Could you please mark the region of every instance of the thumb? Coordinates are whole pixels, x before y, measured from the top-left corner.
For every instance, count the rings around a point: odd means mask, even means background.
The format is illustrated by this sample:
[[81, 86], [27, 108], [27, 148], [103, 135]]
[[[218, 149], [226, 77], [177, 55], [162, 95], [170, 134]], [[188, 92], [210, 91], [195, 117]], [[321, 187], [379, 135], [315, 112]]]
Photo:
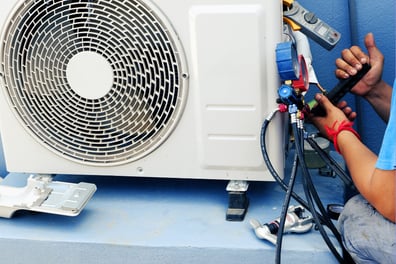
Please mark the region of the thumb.
[[372, 61], [376, 61], [381, 59], [382, 58], [382, 54], [378, 48], [377, 48], [373, 33], [368, 33], [365, 38], [365, 45], [369, 55], [370, 60]]
[[326, 110], [327, 113], [327, 109], [331, 107], [333, 105], [329, 100], [327, 97], [322, 94], [319, 93], [315, 95], [315, 99], [319, 104], [320, 106], [321, 104], [322, 108]]

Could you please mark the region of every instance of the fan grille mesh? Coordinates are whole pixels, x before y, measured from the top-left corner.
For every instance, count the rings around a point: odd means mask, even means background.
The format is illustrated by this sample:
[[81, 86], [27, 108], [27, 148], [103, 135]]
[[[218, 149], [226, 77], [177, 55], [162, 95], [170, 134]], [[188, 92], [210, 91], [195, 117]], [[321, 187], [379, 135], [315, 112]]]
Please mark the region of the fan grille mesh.
[[[2, 76], [5, 90], [12, 107], [23, 124], [39, 142], [58, 154], [78, 162], [100, 165], [109, 165], [134, 161], [146, 155], [158, 147], [172, 131], [180, 118], [185, 104], [187, 91], [187, 75], [180, 45], [176, 35], [158, 10], [142, 1], [130, 0], [114, 0], [110, 1], [92, 0], [66, 1], [32, 0], [26, 1], [15, 9], [7, 25], [2, 42], [1, 58]], [[72, 57], [82, 52], [94, 52], [104, 57], [110, 63], [113, 74], [113, 83], [110, 91], [100, 98], [84, 98], [72, 89], [66, 75], [67, 66]]]

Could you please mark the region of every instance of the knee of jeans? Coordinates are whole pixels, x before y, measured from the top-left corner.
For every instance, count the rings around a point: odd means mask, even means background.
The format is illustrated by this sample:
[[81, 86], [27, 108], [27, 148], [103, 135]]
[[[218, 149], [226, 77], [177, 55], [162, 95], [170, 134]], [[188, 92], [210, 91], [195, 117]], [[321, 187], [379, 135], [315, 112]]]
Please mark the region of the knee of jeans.
[[361, 195], [357, 195], [357, 196], [352, 197], [345, 205], [342, 212], [341, 213], [338, 220], [338, 228], [340, 233], [344, 236], [344, 233], [356, 226], [358, 221], [361, 216], [361, 209], [362, 197], [358, 197]]
[[357, 195], [348, 200], [347, 202], [344, 206], [339, 219], [339, 222], [345, 221], [346, 219], [351, 217], [357, 213], [359, 213], [363, 197], [359, 196], [361, 195]]

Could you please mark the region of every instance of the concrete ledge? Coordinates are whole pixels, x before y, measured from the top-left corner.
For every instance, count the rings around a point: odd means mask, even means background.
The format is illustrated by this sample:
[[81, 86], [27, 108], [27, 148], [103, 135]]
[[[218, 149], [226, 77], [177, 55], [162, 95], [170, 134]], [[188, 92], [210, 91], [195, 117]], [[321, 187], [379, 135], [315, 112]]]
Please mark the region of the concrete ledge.
[[[284, 193], [275, 182], [254, 182], [250, 184], [248, 194], [250, 206], [244, 222], [229, 222], [225, 220], [228, 198], [225, 190], [227, 181], [219, 181], [158, 179], [82, 176], [58, 176], [54, 179], [76, 182], [82, 181], [96, 183], [98, 190], [83, 212], [78, 216], [73, 218], [46, 214], [34, 214], [24, 211], [19, 212], [11, 219], [0, 219], [0, 245], [2, 249], [2, 261], [10, 263], [112, 263], [241, 263], [270, 263], [274, 261], [275, 247], [268, 242], [256, 238], [248, 222], [249, 218], [255, 218], [264, 223], [277, 218], [280, 214]], [[317, 231], [313, 230], [308, 233], [299, 235], [287, 234], [283, 244], [282, 263], [337, 263]], [[343, 184], [337, 179], [313, 175], [319, 192], [325, 204], [329, 202], [340, 203], [343, 199]], [[22, 185], [26, 175], [9, 174], [2, 184]], [[296, 190], [301, 192], [301, 186], [297, 185]]]

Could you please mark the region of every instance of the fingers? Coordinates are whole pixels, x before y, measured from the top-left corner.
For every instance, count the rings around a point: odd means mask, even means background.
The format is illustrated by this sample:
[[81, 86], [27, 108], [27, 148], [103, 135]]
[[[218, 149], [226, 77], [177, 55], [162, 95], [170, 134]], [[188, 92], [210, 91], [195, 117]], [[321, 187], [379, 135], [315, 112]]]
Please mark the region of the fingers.
[[355, 120], [357, 116], [356, 112], [354, 112], [350, 107], [346, 107], [342, 109], [342, 110], [348, 119], [348, 120], [352, 122], [353, 121]]
[[351, 122], [355, 120], [357, 116], [357, 113], [353, 111], [351, 107], [349, 107], [346, 101], [342, 101], [336, 105], [338, 106], [337, 107], [342, 110], [344, 114], [345, 114], [349, 121], [351, 121]]
[[363, 64], [368, 63], [373, 67], [378, 68], [380, 72], [382, 69], [384, 59], [383, 55], [376, 45], [374, 37], [372, 33], [368, 33], [364, 40], [365, 46], [367, 50], [367, 55], [359, 46], [353, 46], [348, 49], [344, 49], [341, 53], [341, 57], [337, 59], [335, 63], [337, 67], [335, 73], [337, 77], [344, 79], [354, 75], [361, 69]]
[[368, 63], [369, 59], [368, 55], [364, 52], [362, 51], [360, 47], [356, 46], [352, 46], [352, 47], [348, 49], [344, 49], [342, 52], [342, 56], [345, 61], [350, 65], [354, 67], [359, 70], [362, 66], [362, 64], [367, 63]]
[[348, 106], [347, 102], [346, 101], [342, 101], [338, 103], [337, 106], [338, 108], [342, 109]]
[[[330, 113], [334, 113], [334, 106], [327, 97], [322, 94], [319, 93], [315, 95], [315, 99], [318, 103], [324, 109], [327, 114]], [[357, 116], [356, 112], [353, 111], [351, 107], [349, 107], [346, 101], [341, 101], [341, 102], [337, 104], [337, 108], [338, 108], [343, 112], [342, 116], [345, 118], [346, 117], [349, 121], [353, 121], [355, 120]]]
[[362, 68], [362, 64], [368, 63], [369, 61], [369, 57], [357, 46], [352, 46], [352, 47], [348, 49], [344, 49], [341, 54], [341, 58], [336, 59], [336, 64], [337, 68], [335, 73], [338, 78], [347, 78], [354, 75]]

